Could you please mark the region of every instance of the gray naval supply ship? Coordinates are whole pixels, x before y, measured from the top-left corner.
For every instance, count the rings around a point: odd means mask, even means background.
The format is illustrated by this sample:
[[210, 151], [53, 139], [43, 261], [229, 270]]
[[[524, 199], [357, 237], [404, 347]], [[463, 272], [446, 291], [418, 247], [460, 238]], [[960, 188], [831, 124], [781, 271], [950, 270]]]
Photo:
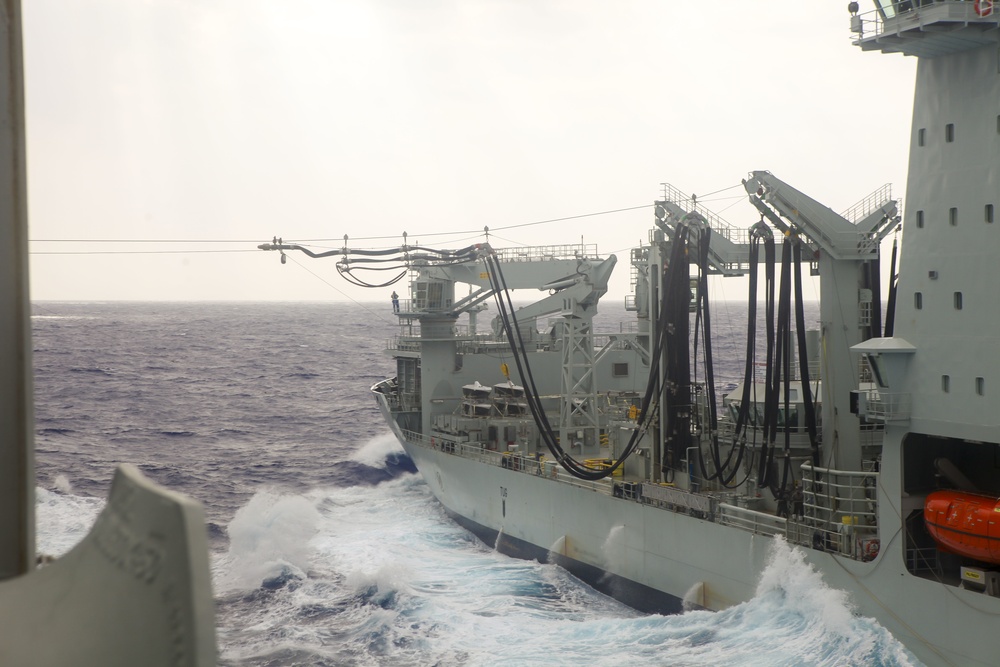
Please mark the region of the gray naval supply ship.
[[[675, 612], [688, 608], [723, 609], [751, 598], [773, 542], [782, 538], [801, 551], [829, 585], [848, 592], [859, 613], [876, 619], [926, 664], [997, 665], [1000, 646], [1000, 358], [996, 353], [1000, 329], [995, 282], [1000, 258], [1000, 17], [990, 1], [877, 1], [874, 11], [861, 13], [855, 1], [848, 8], [856, 47], [918, 57], [905, 216], [884, 188], [841, 216], [765, 170], [751, 173], [743, 184], [762, 221], [748, 230], [736, 230], [668, 186], [657, 205], [648, 243], [631, 251], [633, 322], [614, 334], [595, 334], [592, 320], [616, 259], [583, 245], [500, 249], [486, 243], [454, 251], [414, 246], [368, 252], [345, 248], [322, 254], [338, 256], [339, 272], [358, 283], [362, 270], [396, 262], [410, 278], [410, 294], [397, 307], [402, 332], [389, 345], [398, 373], [371, 388], [385, 419], [453, 520], [506, 554], [557, 562], [594, 586], [641, 610]], [[750, 275], [750, 330], [763, 332], [748, 343], [747, 378], [718, 408], [711, 366], [711, 313], [704, 288], [709, 274]], [[881, 240], [901, 225], [903, 232], [898, 276], [894, 265], [883, 319], [879, 280]], [[801, 303], [802, 257], [821, 284], [820, 330], [805, 333]], [[513, 309], [508, 292], [515, 289], [545, 292], [534, 304]], [[499, 312], [489, 328], [476, 321], [489, 299]], [[262, 250], [306, 249], [276, 240]], [[761, 314], [753, 311], [759, 295], [766, 303]], [[751, 371], [765, 362], [763, 382]]]

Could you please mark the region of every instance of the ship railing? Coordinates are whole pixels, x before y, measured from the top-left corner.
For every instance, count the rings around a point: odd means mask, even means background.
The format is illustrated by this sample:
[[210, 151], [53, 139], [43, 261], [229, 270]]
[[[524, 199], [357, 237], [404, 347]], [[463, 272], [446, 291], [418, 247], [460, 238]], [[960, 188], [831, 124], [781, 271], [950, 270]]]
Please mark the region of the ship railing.
[[914, 574], [930, 573], [934, 573], [940, 576], [942, 574], [940, 558], [940, 551], [935, 547], [908, 547], [905, 552], [906, 567], [908, 571]]
[[601, 480], [594, 481], [582, 480], [566, 472], [555, 460], [542, 456], [538, 457], [511, 452], [502, 452], [488, 451], [493, 457], [494, 464], [517, 471], [544, 477], [572, 486], [612, 496], [614, 483], [611, 477]]
[[613, 478], [595, 481], [581, 480], [564, 471], [557, 462], [542, 456], [490, 449], [482, 441], [468, 442], [438, 434], [426, 436], [418, 432], [402, 429], [402, 433], [407, 442], [514, 471], [541, 476], [573, 486], [608, 495], [613, 495]]
[[[460, 339], [456, 340], [456, 351], [462, 353], [474, 353], [486, 350], [495, 350], [499, 348], [503, 353], [509, 350], [509, 343], [505, 340], [498, 340], [496, 336], [488, 335], [478, 335], [474, 338]], [[548, 344], [543, 341], [525, 342], [524, 347], [529, 351], [533, 350], [538, 351], [546, 351]]]
[[755, 534], [769, 536], [782, 535], [789, 543], [801, 545], [810, 545], [815, 530], [805, 522], [727, 503], [719, 503], [716, 515], [716, 522], [722, 525], [726, 525], [742, 529]]
[[595, 333], [593, 336], [594, 350], [624, 350], [633, 349], [636, 345], [636, 334], [632, 333]]
[[[705, 218], [713, 232], [719, 234], [735, 244], [749, 244], [749, 230], [733, 225], [714, 212], [697, 202], [697, 198], [693, 195], [690, 196], [682, 192], [670, 184], [663, 183], [663, 200], [674, 204], [688, 212], [696, 212]], [[650, 243], [654, 240], [652, 229], [650, 235]]]
[[877, 504], [878, 471], [845, 471], [815, 466], [802, 463], [803, 507], [806, 523], [813, 528], [813, 546], [827, 550], [836, 551], [856, 559], [867, 560], [877, 555], [878, 543]]
[[[876, 9], [856, 15], [851, 17], [851, 32], [857, 35], [858, 41], [877, 37], [886, 31], [886, 22], [895, 19], [907, 19], [908, 23], [921, 26], [940, 20], [968, 23], [972, 21], [983, 22], [996, 21], [997, 15], [995, 6], [992, 13], [977, 11], [978, 3], [968, 0], [892, 0], [888, 3], [883, 0]], [[942, 7], [929, 17], [923, 15], [921, 10], [933, 6]], [[899, 26], [895, 26], [891, 29], [896, 30]]]
[[505, 248], [495, 248], [496, 255], [499, 260], [505, 262], [549, 261], [585, 258], [592, 259], [599, 259], [597, 244], [581, 244], [560, 245]]
[[870, 421], [874, 421], [886, 423], [891, 422], [908, 422], [911, 416], [912, 394], [899, 392], [893, 393], [873, 390], [859, 392], [859, 416], [863, 416]]
[[776, 535], [785, 535], [788, 523], [787, 519], [771, 514], [726, 503], [719, 503], [716, 518], [717, 523], [736, 527], [758, 534], [771, 536]]
[[839, 215], [850, 222], [855, 224], [883, 206], [887, 202], [892, 200], [892, 190], [891, 183], [886, 183]]
[[[495, 336], [488, 333], [471, 335], [467, 327], [463, 330], [457, 329], [453, 332], [454, 337], [443, 340], [455, 340], [458, 350], [465, 352], [475, 351], [489, 345], [506, 347], [509, 345], [506, 340], [499, 339]], [[393, 352], [401, 351], [412, 352], [420, 352], [422, 341], [429, 340], [421, 338], [419, 331], [411, 335], [397, 335], [386, 340], [386, 350]], [[549, 343], [538, 339], [534, 346], [539, 350], [543, 350]]]
[[632, 319], [619, 323], [619, 333], [624, 334], [639, 334], [639, 325], [637, 321]]
[[386, 349], [390, 351], [420, 351], [420, 341], [419, 337], [409, 336], [395, 336], [388, 339], [386, 345]]
[[702, 518], [710, 520], [716, 513], [717, 500], [710, 496], [691, 492], [674, 486], [649, 483], [642, 483], [641, 488], [641, 498], [644, 503], [670, 510], [697, 514]]

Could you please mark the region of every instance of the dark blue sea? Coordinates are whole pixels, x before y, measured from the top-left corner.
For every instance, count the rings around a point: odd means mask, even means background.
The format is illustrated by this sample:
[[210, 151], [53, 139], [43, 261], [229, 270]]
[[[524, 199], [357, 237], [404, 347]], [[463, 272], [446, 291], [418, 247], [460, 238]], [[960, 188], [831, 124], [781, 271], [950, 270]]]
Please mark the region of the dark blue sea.
[[[253, 666], [662, 665], [689, 666], [744, 665], [917, 665], [899, 643], [874, 621], [853, 615], [847, 596], [826, 586], [793, 549], [777, 548], [753, 600], [719, 613], [693, 612], [671, 617], [641, 615], [589, 588], [556, 566], [510, 559], [472, 537], [447, 518], [381, 420], [367, 388], [395, 371], [393, 361], [382, 352], [395, 330], [387, 304], [271, 303], [40, 303], [33, 308], [39, 552], [62, 555], [86, 533], [104, 502], [115, 465], [131, 462], [156, 482], [201, 500], [208, 516], [221, 665]], [[733, 305], [715, 314], [716, 356], [731, 359], [718, 367], [720, 384], [731, 387], [740, 373], [746, 306]], [[616, 330], [625, 312], [610, 306], [599, 315], [597, 330]]]

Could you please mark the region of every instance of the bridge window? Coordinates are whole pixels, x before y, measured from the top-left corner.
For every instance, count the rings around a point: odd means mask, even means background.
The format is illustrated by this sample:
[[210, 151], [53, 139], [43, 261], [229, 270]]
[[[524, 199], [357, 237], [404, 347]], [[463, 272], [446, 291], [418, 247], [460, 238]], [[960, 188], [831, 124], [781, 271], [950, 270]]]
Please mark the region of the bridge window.
[[627, 377], [629, 374], [629, 364], [626, 362], [617, 362], [612, 364], [612, 373], [613, 377]]

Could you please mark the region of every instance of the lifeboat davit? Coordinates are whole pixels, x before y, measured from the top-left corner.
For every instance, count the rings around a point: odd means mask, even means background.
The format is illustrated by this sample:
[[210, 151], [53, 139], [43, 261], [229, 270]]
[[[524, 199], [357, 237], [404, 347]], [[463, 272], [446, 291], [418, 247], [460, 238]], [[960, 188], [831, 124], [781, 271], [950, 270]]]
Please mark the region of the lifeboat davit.
[[943, 550], [988, 563], [1000, 564], [1000, 498], [953, 490], [940, 490], [928, 495], [924, 507], [924, 518], [928, 531]]

